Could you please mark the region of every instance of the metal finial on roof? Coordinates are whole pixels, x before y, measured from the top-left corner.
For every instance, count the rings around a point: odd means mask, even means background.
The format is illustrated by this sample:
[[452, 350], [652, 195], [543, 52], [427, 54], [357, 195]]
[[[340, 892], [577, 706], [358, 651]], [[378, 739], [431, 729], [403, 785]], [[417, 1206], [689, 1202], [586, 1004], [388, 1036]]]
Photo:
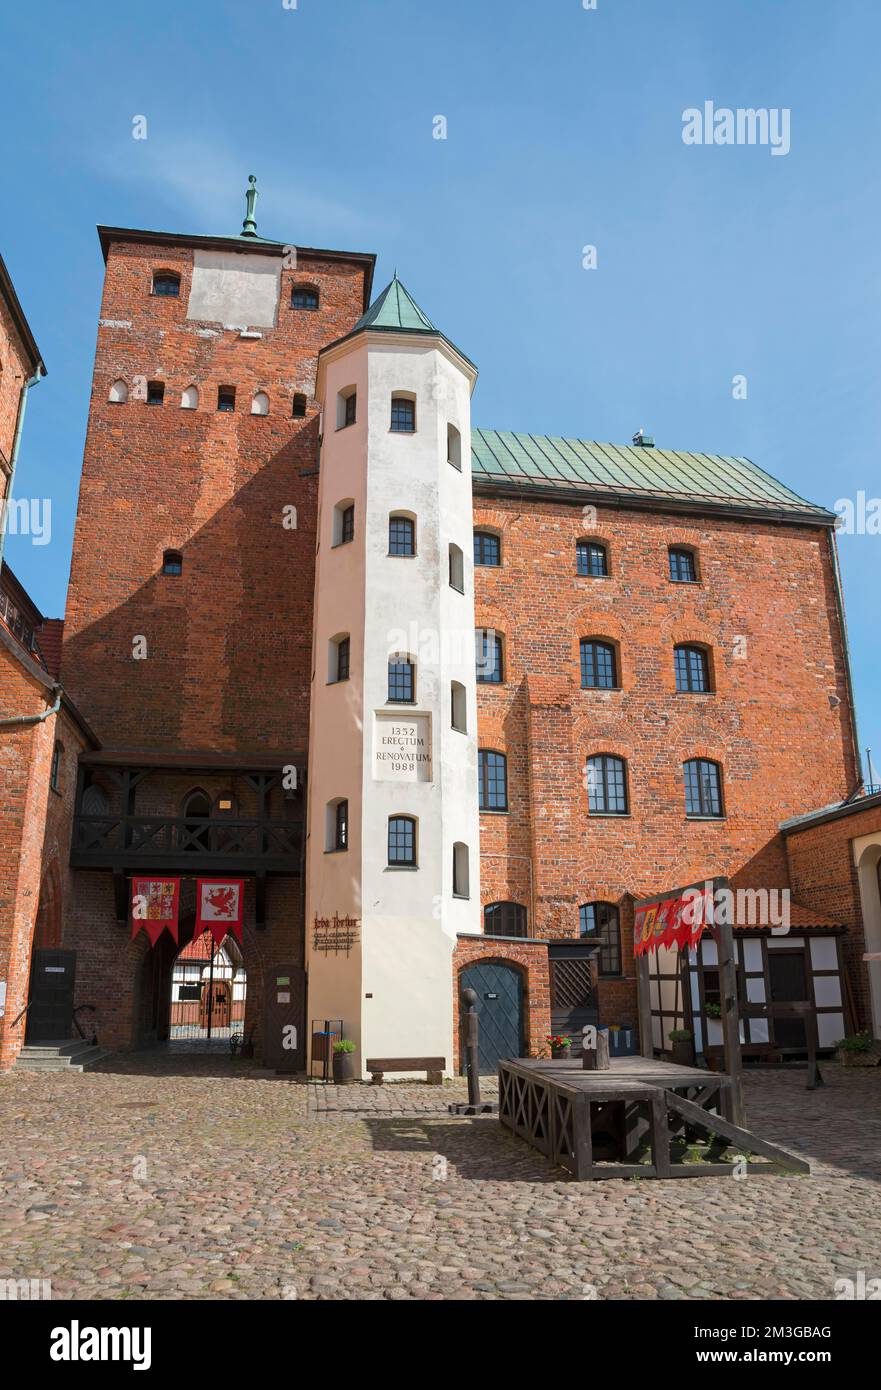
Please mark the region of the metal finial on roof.
[[254, 214], [258, 192], [256, 186], [256, 175], [250, 174], [248, 180], [249, 186], [246, 192], [246, 216], [243, 222], [241, 237], [257, 237], [257, 226]]

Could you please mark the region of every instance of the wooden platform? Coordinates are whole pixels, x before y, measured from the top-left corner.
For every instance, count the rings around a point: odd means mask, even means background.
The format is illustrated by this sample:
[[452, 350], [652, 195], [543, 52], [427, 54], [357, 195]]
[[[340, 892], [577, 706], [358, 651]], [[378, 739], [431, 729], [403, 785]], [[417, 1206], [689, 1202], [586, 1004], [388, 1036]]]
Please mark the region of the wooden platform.
[[[526, 1059], [503, 1061], [499, 1064], [499, 1122], [580, 1179], [636, 1177], [699, 1177], [750, 1171], [774, 1174], [810, 1171], [808, 1164], [734, 1123], [729, 1116], [732, 1082], [730, 1076], [643, 1057], [612, 1058], [609, 1071], [584, 1071], [580, 1059], [557, 1061]], [[720, 1149], [736, 1148], [737, 1160], [678, 1163], [670, 1141], [696, 1131], [710, 1137]], [[751, 1162], [746, 1155], [761, 1155], [763, 1163]], [[640, 1161], [647, 1144], [650, 1158]], [[618, 1155], [603, 1155], [611, 1147]]]

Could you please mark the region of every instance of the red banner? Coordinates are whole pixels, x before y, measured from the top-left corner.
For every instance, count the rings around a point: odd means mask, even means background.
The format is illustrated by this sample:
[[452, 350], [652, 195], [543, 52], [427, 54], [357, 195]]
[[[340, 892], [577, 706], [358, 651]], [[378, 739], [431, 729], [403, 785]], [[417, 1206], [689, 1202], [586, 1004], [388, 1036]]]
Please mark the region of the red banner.
[[712, 921], [713, 885], [709, 884], [675, 891], [670, 895], [636, 906], [634, 920], [634, 957], [661, 948], [689, 948], [697, 945], [705, 926]]
[[198, 879], [197, 884], [197, 906], [194, 939], [200, 935], [206, 928], [210, 930], [215, 942], [219, 946], [230, 931], [241, 945], [244, 901], [244, 879]]
[[131, 935], [133, 940], [142, 928], [147, 932], [153, 947], [163, 932], [167, 927], [175, 942], [178, 943], [178, 923], [180, 878], [132, 878], [131, 917]]

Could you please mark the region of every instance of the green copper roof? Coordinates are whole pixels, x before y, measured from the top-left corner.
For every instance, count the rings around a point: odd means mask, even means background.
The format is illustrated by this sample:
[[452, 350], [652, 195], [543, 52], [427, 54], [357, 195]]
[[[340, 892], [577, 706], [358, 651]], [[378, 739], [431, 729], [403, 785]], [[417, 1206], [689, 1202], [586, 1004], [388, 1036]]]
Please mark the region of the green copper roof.
[[710, 508], [737, 509], [814, 518], [821, 524], [835, 519], [832, 514], [800, 497], [745, 457], [718, 456], [536, 435], [476, 429], [472, 431], [472, 466], [474, 483], [547, 491], [605, 494], [613, 499], [668, 500], [672, 504], [704, 503]]
[[358, 322], [352, 332], [357, 332], [367, 327], [385, 329], [437, 333], [438, 329], [417, 305], [395, 273], [393, 279]]

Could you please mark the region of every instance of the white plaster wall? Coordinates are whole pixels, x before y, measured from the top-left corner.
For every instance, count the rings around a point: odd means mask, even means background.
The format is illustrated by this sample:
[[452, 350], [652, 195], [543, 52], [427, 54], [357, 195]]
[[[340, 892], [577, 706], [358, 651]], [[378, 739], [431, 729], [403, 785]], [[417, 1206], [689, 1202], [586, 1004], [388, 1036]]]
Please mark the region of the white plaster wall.
[[280, 288], [281, 258], [245, 252], [227, 252], [196, 249], [194, 253], [191, 287], [187, 310], [187, 319], [216, 322], [235, 327], [273, 327], [277, 322]]
[[[881, 952], [881, 896], [879, 892], [878, 865], [881, 858], [881, 833], [856, 838], [853, 843], [854, 862], [858, 874], [866, 948], [866, 952], [873, 953]], [[881, 960], [865, 962], [869, 978], [872, 1034], [876, 1038], [881, 1038]]]

